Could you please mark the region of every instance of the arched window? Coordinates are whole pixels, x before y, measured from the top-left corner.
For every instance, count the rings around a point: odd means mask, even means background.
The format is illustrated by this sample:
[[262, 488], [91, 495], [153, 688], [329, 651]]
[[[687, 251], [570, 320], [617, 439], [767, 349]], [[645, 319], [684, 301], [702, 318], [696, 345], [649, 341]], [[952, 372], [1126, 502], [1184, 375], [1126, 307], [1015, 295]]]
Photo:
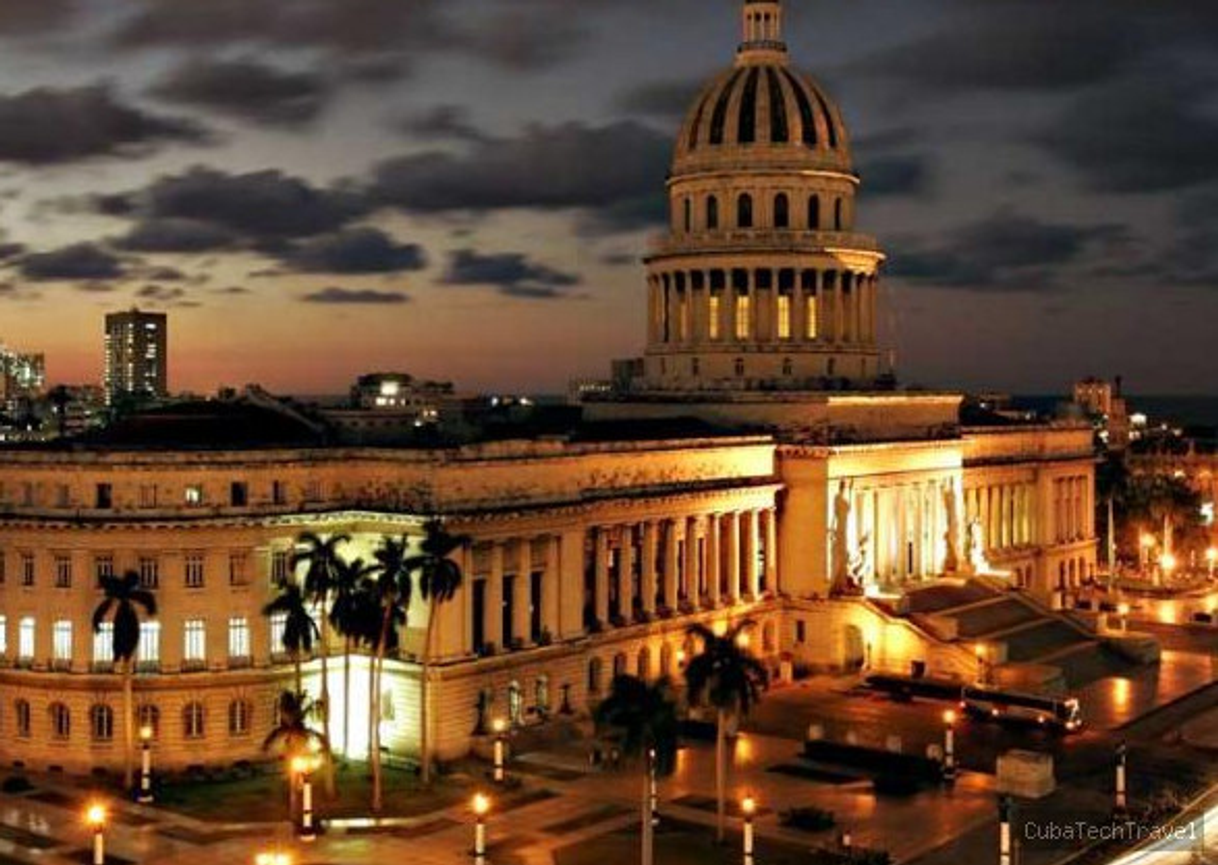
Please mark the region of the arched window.
[[843, 219], [843, 203], [841, 198], [836, 198], [834, 204], [834, 231], [842, 231], [844, 226]]
[[649, 648], [645, 646], [640, 649], [637, 657], [636, 676], [641, 680], [646, 681], [651, 678], [651, 657]]
[[49, 709], [52, 737], [58, 740], [66, 740], [70, 738], [71, 721], [70, 711], [66, 705], [57, 702], [52, 704]]
[[542, 713], [548, 713], [550, 706], [549, 680], [547, 675], [543, 674], [538, 676], [535, 682], [534, 702], [538, 711]]
[[808, 205], [808, 226], [809, 230], [819, 230], [821, 226], [821, 212], [820, 199], [819, 195], [812, 195], [809, 200]]
[[110, 706], [102, 704], [95, 704], [90, 709], [90, 728], [92, 740], [96, 742], [108, 742], [113, 739], [114, 713]]
[[706, 225], [709, 230], [717, 230], [719, 227], [719, 204], [716, 196], [712, 195], [707, 198], [706, 207]]
[[684, 232], [689, 233], [692, 229], [692, 202], [690, 198], [686, 197], [683, 202], [683, 216]]
[[201, 739], [204, 735], [204, 723], [205, 717], [203, 704], [199, 702], [190, 702], [183, 708], [183, 734], [185, 739]]
[[751, 196], [747, 193], [743, 193], [738, 197], [737, 204], [737, 227], [742, 228], [753, 228], [753, 201]]
[[508, 693], [508, 708], [509, 722], [514, 726], [520, 726], [523, 722], [523, 702], [521, 686], [518, 681], [512, 681], [509, 686]]
[[774, 204], [774, 224], [776, 228], [784, 229], [789, 227], [790, 223], [790, 216], [789, 197], [784, 193], [780, 193], [775, 197]]
[[734, 363], [734, 372], [737, 377], [743, 377], [745, 373], [745, 363], [743, 358], [737, 358]]
[[252, 706], [249, 701], [238, 699], [230, 702], [228, 708], [228, 728], [230, 736], [243, 736], [249, 734], [252, 714]]
[[31, 734], [31, 719], [30, 706], [29, 702], [23, 699], [15, 700], [14, 706], [16, 723], [16, 734], [18, 738], [29, 738]]
[[660, 668], [659, 672], [661, 677], [668, 677], [672, 675], [673, 657], [673, 652], [672, 648], [668, 643], [664, 643], [661, 647], [660, 652]]
[[158, 707], [152, 704], [143, 704], [138, 707], [137, 714], [139, 728], [149, 728], [151, 732], [151, 738], [155, 739], [159, 738], [160, 726], [160, 715]]
[[596, 694], [600, 692], [602, 675], [602, 662], [597, 656], [589, 660], [588, 671], [587, 689], [590, 694]]
[[627, 674], [627, 656], [623, 653], [618, 653], [614, 656], [613, 663], [613, 676], [616, 678]]

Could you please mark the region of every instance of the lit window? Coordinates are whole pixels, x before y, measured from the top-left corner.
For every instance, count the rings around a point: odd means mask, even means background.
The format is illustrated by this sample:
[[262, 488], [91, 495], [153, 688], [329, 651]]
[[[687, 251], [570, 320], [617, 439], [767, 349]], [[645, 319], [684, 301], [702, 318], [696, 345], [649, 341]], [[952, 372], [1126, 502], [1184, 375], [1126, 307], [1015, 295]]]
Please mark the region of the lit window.
[[72, 622], [68, 620], [57, 620], [53, 626], [53, 659], [60, 662], [72, 660]]
[[6, 656], [8, 651], [7, 646], [7, 617], [3, 615], [0, 615], [0, 657]]
[[188, 663], [201, 663], [205, 661], [206, 653], [205, 624], [203, 619], [187, 619], [184, 626], [184, 638], [183, 659]]
[[189, 506], [197, 506], [202, 504], [204, 498], [202, 485], [188, 485], [185, 490], [185, 503]]
[[716, 293], [712, 293], [709, 298], [708, 307], [708, 335], [711, 340], [716, 340], [720, 339], [721, 331], [720, 327], [721, 305], [721, 296]]
[[18, 646], [18, 657], [23, 660], [32, 660], [35, 652], [35, 640], [36, 626], [34, 617], [22, 617], [19, 623]]
[[229, 657], [237, 659], [244, 659], [250, 657], [250, 637], [248, 620], [243, 617], [234, 617], [229, 619]]
[[93, 644], [93, 663], [99, 665], [106, 665], [113, 662], [113, 622], [102, 622], [94, 633]]
[[777, 324], [778, 338], [782, 340], [789, 340], [791, 337], [791, 299], [790, 295], [784, 294], [780, 294], [778, 298], [778, 320]]
[[140, 627], [140, 637], [138, 649], [138, 660], [141, 665], [152, 666], [159, 664], [159, 650], [161, 630], [161, 623], [153, 621], [154, 622], [141, 622]]
[[156, 589], [159, 585], [159, 563], [157, 559], [152, 557], [140, 557], [138, 560], [138, 569], [141, 587], [147, 589]]
[[270, 647], [270, 653], [273, 655], [282, 655], [285, 651], [283, 644], [284, 633], [286, 628], [286, 613], [279, 612], [271, 615], [269, 621]]
[[817, 300], [816, 295], [808, 295], [806, 303], [805, 338], [811, 340], [818, 339], [818, 323]]
[[751, 332], [751, 306], [750, 302], [751, 298], [745, 294], [741, 294], [736, 296], [736, 316], [735, 335], [736, 339], [741, 341], [749, 339]]

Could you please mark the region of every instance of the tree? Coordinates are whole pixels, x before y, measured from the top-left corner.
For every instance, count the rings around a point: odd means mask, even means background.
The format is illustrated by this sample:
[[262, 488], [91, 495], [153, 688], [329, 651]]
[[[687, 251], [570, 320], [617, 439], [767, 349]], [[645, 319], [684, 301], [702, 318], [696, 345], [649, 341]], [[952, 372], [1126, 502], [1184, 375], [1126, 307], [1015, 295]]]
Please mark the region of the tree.
[[[331, 741], [330, 717], [331, 707], [328, 681], [329, 621], [330, 595], [335, 589], [342, 561], [337, 548], [351, 539], [345, 534], [338, 534], [325, 538], [313, 532], [304, 532], [296, 538], [297, 549], [292, 556], [293, 571], [300, 563], [305, 565], [303, 584], [305, 597], [320, 610], [320, 631], [319, 638], [321, 666], [320, 711], [324, 736]], [[327, 772], [328, 786], [333, 787], [333, 773]]]
[[284, 581], [279, 584], [279, 595], [262, 609], [263, 615], [269, 618], [279, 614], [285, 615], [284, 626], [281, 638], [281, 645], [292, 657], [295, 668], [295, 690], [297, 694], [304, 694], [302, 671], [303, 656], [312, 652], [315, 640], [319, 633], [317, 625], [310, 612], [306, 597], [300, 585], [290, 581]]
[[370, 725], [369, 747], [373, 786], [371, 807], [374, 813], [379, 813], [382, 806], [382, 779], [380, 745], [380, 728], [383, 668], [386, 655], [397, 648], [400, 628], [405, 626], [413, 593], [413, 584], [407, 562], [408, 541], [404, 536], [400, 539], [384, 537], [374, 552], [375, 565], [370, 579], [365, 581], [366, 596], [374, 602], [368, 607], [379, 619], [379, 627], [364, 633], [363, 637], [374, 650], [374, 660], [370, 670]]
[[121, 670], [123, 677], [124, 778], [126, 787], [131, 790], [134, 782], [133, 761], [134, 736], [133, 727], [133, 687], [134, 665], [140, 639], [141, 616], [154, 617], [157, 613], [156, 599], [152, 592], [142, 587], [138, 572], [128, 570], [121, 577], [103, 576], [100, 580], [103, 597], [93, 614], [92, 625], [95, 634], [108, 619], [112, 624], [112, 658]]
[[51, 389], [47, 394], [47, 398], [53, 408], [57, 421], [57, 429], [59, 438], [65, 438], [67, 429], [67, 408], [74, 400], [72, 393], [65, 385], [60, 384]]
[[651, 768], [662, 774], [670, 774], [675, 764], [678, 722], [676, 708], [669, 681], [665, 678], [651, 685], [634, 676], [620, 675], [614, 678], [609, 695], [597, 705], [594, 716], [598, 729], [610, 728], [616, 732], [621, 752], [628, 757], [643, 756], [642, 835], [644, 865], [650, 865], [652, 858], [652, 815], [650, 809]]
[[423, 784], [429, 783], [431, 775], [430, 694], [430, 663], [439, 608], [452, 600], [464, 577], [459, 566], [450, 556], [469, 542], [469, 537], [450, 535], [445, 529], [442, 520], [432, 519], [425, 522], [420, 554], [409, 559], [406, 566], [410, 572], [419, 574], [419, 590], [422, 597], [430, 603], [422, 658], [421, 717], [421, 758]]
[[350, 562], [339, 561], [332, 587], [333, 599], [326, 616], [328, 624], [344, 638], [344, 662], [343, 741], [343, 754], [350, 755], [350, 698], [351, 656], [356, 637], [361, 631], [361, 584], [373, 569], [358, 558]]
[[759, 700], [768, 683], [768, 673], [764, 666], [742, 643], [742, 635], [755, 624], [750, 620], [745, 620], [731, 627], [722, 637], [700, 623], [688, 628], [688, 634], [701, 642], [703, 650], [690, 661], [685, 671], [690, 705], [699, 705], [704, 701], [716, 709], [716, 760], [717, 838], [721, 843], [724, 836], [726, 771], [726, 722], [729, 714], [744, 717]]
[[277, 722], [262, 744], [263, 751], [278, 749], [284, 758], [285, 770], [289, 793], [289, 813], [295, 813], [295, 786], [292, 782], [291, 760], [295, 756], [315, 752], [328, 756], [330, 752], [329, 738], [309, 726], [308, 720], [320, 714], [320, 706], [314, 701], [309, 701], [303, 693], [284, 690], [277, 701]]

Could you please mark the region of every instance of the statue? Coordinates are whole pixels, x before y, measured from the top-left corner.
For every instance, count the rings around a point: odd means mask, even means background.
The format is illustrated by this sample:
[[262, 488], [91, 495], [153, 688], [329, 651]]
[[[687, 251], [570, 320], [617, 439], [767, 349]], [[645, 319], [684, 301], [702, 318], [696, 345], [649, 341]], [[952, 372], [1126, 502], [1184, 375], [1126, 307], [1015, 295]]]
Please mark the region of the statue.
[[848, 592], [850, 581], [850, 559], [848, 546], [848, 532], [850, 512], [850, 486], [846, 480], [841, 480], [834, 502], [834, 521], [832, 529], [832, 561], [833, 565], [832, 586], [831, 594], [843, 594]]
[[864, 594], [864, 588], [868, 563], [868, 550], [870, 539], [870, 534], [865, 534], [860, 537], [857, 547], [849, 557], [847, 582], [840, 594], [852, 596], [860, 596]]
[[980, 520], [974, 519], [968, 523], [966, 539], [966, 569], [970, 574], [985, 573], [990, 568], [984, 554], [984, 542], [982, 536], [982, 526]]
[[945, 535], [946, 552], [945, 557], [944, 570], [949, 573], [953, 573], [960, 569], [960, 531], [958, 501], [956, 490], [955, 480], [948, 482], [943, 494], [947, 520], [947, 529]]

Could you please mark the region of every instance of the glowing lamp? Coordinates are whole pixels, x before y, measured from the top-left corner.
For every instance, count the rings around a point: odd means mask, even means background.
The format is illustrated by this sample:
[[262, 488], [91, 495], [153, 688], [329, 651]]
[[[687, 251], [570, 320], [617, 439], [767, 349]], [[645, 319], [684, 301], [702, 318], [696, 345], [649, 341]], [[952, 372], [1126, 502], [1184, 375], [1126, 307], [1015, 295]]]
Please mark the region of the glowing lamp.
[[153, 728], [149, 725], [140, 726], [139, 733], [139, 737], [142, 741], [146, 742], [151, 740], [153, 736]]
[[943, 719], [945, 724], [949, 726], [954, 725], [957, 719], [956, 711], [948, 709], [943, 714]]
[[292, 865], [292, 859], [290, 854], [285, 852], [264, 852], [256, 855], [255, 860], [255, 865]]
[[95, 830], [98, 830], [105, 825], [108, 816], [106, 807], [99, 803], [93, 803], [87, 807], [85, 814], [86, 823]]
[[751, 796], [746, 796], [741, 803], [741, 809], [743, 814], [747, 816], [752, 816], [756, 810], [756, 804], [755, 799]]
[[1171, 554], [1165, 554], [1160, 557], [1160, 564], [1164, 571], [1168, 571], [1169, 572], [1175, 569], [1177, 565], [1177, 560], [1175, 556]]
[[497, 734], [501, 734], [507, 731], [507, 722], [503, 717], [498, 717], [492, 720], [492, 729]]
[[482, 793], [476, 793], [472, 799], [472, 809], [475, 814], [480, 817], [484, 816], [489, 812], [491, 803], [490, 798], [486, 795]]
[[1205, 552], [1205, 558], [1211, 565], [1218, 561], [1218, 548], [1210, 547]]
[[1119, 615], [1123, 616], [1127, 616], [1130, 612], [1130, 604], [1122, 602], [1118, 606], [1118, 611]]

